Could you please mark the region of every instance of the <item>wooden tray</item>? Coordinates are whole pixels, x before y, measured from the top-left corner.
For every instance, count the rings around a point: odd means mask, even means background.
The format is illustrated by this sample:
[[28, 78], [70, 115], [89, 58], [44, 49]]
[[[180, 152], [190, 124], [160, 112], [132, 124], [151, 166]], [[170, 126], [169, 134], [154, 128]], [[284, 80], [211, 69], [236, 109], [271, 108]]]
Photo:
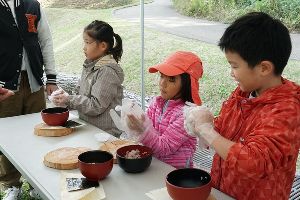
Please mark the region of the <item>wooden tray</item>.
[[64, 170], [69, 169], [74, 169], [78, 168], [78, 155], [86, 151], [92, 150], [91, 149], [84, 147], [79, 147], [75, 148], [69, 147], [64, 147], [49, 152], [44, 156], [44, 160], [43, 162], [47, 167]]
[[129, 145], [136, 144], [135, 142], [126, 140], [116, 140], [112, 141], [109, 141], [105, 142], [100, 146], [100, 150], [109, 152], [113, 154], [114, 158], [114, 162], [115, 164], [117, 163], [116, 154], [117, 149], [121, 147]]
[[52, 137], [58, 137], [67, 135], [71, 134], [74, 130], [74, 128], [68, 128], [61, 126], [48, 126], [48, 125], [44, 123], [40, 123], [34, 127], [34, 134], [39, 136]]

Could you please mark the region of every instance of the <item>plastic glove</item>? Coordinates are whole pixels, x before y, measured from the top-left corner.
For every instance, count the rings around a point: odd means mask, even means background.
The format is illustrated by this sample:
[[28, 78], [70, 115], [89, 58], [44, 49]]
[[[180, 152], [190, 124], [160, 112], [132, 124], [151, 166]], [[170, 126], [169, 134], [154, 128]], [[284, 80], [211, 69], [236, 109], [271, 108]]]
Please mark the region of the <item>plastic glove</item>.
[[213, 116], [209, 109], [207, 107], [203, 106], [191, 106], [190, 108], [186, 108], [184, 115], [185, 115], [184, 125], [186, 130], [187, 130], [188, 134], [192, 135], [197, 136], [199, 137], [198, 144], [200, 148], [205, 149], [210, 145], [211, 145], [213, 141], [219, 134], [215, 131], [214, 132], [213, 123]]
[[48, 95], [48, 99], [52, 102], [53, 102], [53, 97], [55, 96], [63, 93], [63, 89], [61, 88], [60, 88], [56, 90], [51, 93], [51, 95]]
[[205, 140], [206, 144], [208, 144], [210, 147], [213, 142], [219, 135], [214, 129], [214, 128], [213, 124], [209, 123], [204, 123], [200, 125], [196, 127], [195, 126], [197, 136], [198, 136], [200, 140], [201, 138]]
[[193, 109], [197, 107], [197, 105], [190, 102], [186, 102], [184, 107], [183, 109], [184, 123], [184, 127], [188, 134], [194, 136], [196, 135], [193, 133], [194, 129], [193, 126], [194, 128], [194, 123], [192, 119], [192, 118], [189, 117], [190, 113]]
[[[132, 119], [134, 124], [138, 123], [139, 125], [140, 123], [134, 120], [141, 120], [143, 115], [146, 120], [146, 118], [144, 112], [140, 106], [135, 102], [129, 99], [123, 99], [122, 102], [122, 106], [116, 106], [115, 111], [114, 110], [110, 110], [110, 114], [115, 124], [120, 130], [125, 131], [126, 137], [128, 139], [134, 140], [136, 141], [138, 136], [140, 132], [134, 129], [131, 129], [134, 127], [129, 127], [127, 123], [128, 119], [128, 115], [133, 116], [130, 118]], [[116, 112], [116, 111], [120, 111], [121, 113], [121, 118]], [[134, 116], [135, 119], [132, 118]]]
[[[184, 120], [184, 127], [188, 134], [196, 137], [194, 126], [195, 126], [194, 117], [193, 115], [190, 115], [192, 110], [197, 109], [201, 110], [202, 108], [203, 107], [199, 107], [195, 104], [190, 102], [186, 102], [186, 103], [183, 110]], [[198, 148], [201, 149], [206, 149], [210, 146], [201, 138], [198, 138]]]
[[68, 99], [69, 94], [62, 89], [61, 88], [57, 90], [52, 93], [50, 97], [49, 95], [49, 100], [53, 102], [55, 106], [65, 107], [68, 105], [66, 105], [69, 100]]
[[203, 106], [193, 106], [189, 107], [185, 107], [184, 110], [184, 124], [185, 128], [190, 135], [196, 135], [196, 131], [197, 132], [195, 128], [205, 123], [213, 123], [213, 116], [209, 109], [207, 107]]
[[143, 115], [139, 118], [136, 117], [132, 114], [128, 114], [126, 120], [126, 121], [128, 128], [138, 134], [142, 134], [146, 129], [146, 126], [144, 126], [145, 120], [145, 115]]

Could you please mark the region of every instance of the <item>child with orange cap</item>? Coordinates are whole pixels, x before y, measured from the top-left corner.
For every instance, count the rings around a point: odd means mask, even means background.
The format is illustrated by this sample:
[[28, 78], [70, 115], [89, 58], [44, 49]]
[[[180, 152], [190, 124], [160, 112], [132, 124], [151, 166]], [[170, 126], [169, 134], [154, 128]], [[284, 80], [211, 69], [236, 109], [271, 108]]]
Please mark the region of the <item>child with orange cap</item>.
[[198, 56], [190, 52], [178, 51], [171, 55], [162, 63], [149, 68], [149, 72], [152, 73], [160, 72], [160, 78], [159, 82], [160, 96], [155, 97], [148, 109], [145, 117], [144, 115], [139, 118], [131, 114], [127, 114], [127, 126], [136, 133], [138, 134], [138, 140], [143, 144], [151, 148], [152, 148], [155, 157], [166, 163], [170, 164], [176, 168], [181, 168], [185, 167], [187, 162], [191, 166], [193, 165], [191, 157], [192, 158], [196, 148], [197, 141], [195, 137], [188, 134], [184, 128], [184, 112], [183, 112], [186, 102], [191, 102], [201, 106], [201, 100], [199, 96], [199, 85], [198, 80], [202, 77], [203, 69], [201, 60]]

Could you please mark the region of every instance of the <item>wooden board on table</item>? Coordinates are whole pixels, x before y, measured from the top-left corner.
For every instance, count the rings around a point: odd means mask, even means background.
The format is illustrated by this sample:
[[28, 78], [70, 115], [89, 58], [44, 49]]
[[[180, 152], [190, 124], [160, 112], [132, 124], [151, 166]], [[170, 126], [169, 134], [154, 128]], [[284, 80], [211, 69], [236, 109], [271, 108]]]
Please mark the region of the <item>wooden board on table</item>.
[[112, 140], [114, 141], [109, 141], [105, 142], [100, 146], [100, 150], [110, 152], [114, 157], [114, 161], [115, 165], [117, 163], [116, 154], [117, 149], [124, 146], [136, 144], [135, 142], [127, 140]]
[[67, 135], [71, 134], [74, 130], [73, 128], [68, 128], [61, 126], [48, 126], [48, 125], [44, 123], [40, 123], [34, 127], [34, 134], [39, 136], [52, 137], [58, 137]]
[[91, 150], [91, 149], [84, 147], [79, 147], [75, 148], [71, 147], [64, 147], [49, 152], [44, 156], [44, 160], [43, 163], [48, 167], [63, 170], [70, 169], [74, 169], [78, 168], [78, 156], [82, 153]]

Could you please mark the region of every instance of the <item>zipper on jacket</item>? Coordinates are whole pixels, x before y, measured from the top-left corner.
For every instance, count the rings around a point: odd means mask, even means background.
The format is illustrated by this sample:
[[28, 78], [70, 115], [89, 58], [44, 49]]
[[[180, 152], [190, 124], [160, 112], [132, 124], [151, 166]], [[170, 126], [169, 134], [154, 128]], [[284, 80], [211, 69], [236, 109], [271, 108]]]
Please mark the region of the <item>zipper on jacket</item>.
[[160, 123], [162, 119], [163, 114], [164, 114], [167, 109], [169, 102], [169, 101], [168, 99], [165, 103], [164, 101], [164, 106], [163, 106], [161, 115], [159, 117], [159, 121], [158, 119], [159, 123]]

